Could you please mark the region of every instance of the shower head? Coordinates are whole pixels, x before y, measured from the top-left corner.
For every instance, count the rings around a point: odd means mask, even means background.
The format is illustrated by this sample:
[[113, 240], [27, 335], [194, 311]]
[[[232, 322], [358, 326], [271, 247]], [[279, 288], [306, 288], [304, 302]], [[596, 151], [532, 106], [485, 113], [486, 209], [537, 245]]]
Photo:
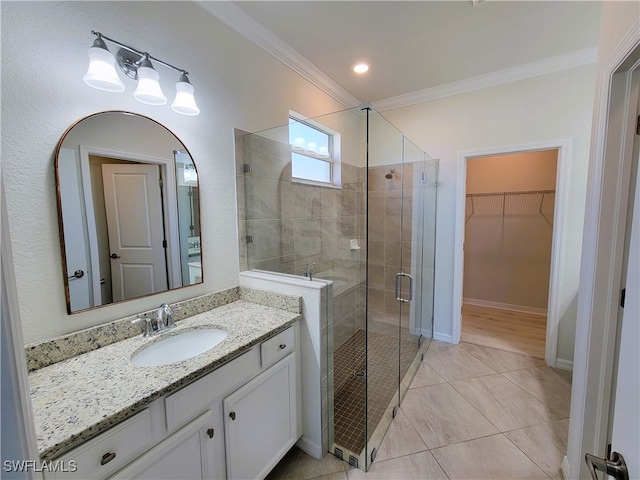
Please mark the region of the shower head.
[[385, 176], [386, 179], [392, 179], [394, 177], [395, 169], [391, 168], [387, 174]]

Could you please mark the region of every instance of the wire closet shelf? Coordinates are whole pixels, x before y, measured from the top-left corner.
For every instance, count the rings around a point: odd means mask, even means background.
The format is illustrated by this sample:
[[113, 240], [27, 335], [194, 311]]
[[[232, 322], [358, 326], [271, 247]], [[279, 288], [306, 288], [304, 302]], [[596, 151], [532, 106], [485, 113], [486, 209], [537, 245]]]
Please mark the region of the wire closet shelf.
[[553, 216], [555, 201], [555, 190], [538, 190], [536, 191], [506, 192], [486, 193], [474, 193], [466, 195], [466, 214], [465, 223], [469, 221], [473, 215], [484, 216], [490, 216], [541, 215], [549, 226], [553, 229]]

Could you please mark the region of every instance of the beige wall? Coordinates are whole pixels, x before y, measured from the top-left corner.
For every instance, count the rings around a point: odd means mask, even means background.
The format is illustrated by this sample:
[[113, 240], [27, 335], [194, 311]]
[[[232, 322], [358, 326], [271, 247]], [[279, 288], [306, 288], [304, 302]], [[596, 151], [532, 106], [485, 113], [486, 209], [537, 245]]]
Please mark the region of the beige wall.
[[[473, 202], [468, 195], [465, 231], [463, 298], [468, 302], [478, 302], [490, 305], [519, 308], [534, 312], [546, 312], [548, 300], [552, 239], [554, 194], [531, 194], [525, 195], [473, 197]], [[497, 156], [472, 158], [467, 161], [467, 195], [477, 193], [526, 192], [556, 189], [557, 149]]]
[[[290, 108], [310, 117], [342, 110], [342, 106], [259, 48], [225, 26], [192, 2], [3, 2], [1, 7], [2, 73], [2, 173], [21, 321], [26, 343], [58, 336], [152, 308], [163, 301], [172, 302], [238, 285], [238, 257], [233, 128], [255, 131], [287, 123]], [[70, 316], [66, 312], [61, 265], [54, 181], [54, 151], [60, 137], [70, 125], [87, 115], [104, 110], [125, 110], [149, 116], [172, 130], [191, 152], [200, 177], [204, 283], [153, 297], [125, 302]], [[136, 82], [125, 78], [126, 92], [120, 94], [101, 92], [88, 87], [81, 81], [88, 64], [87, 50], [93, 43], [92, 29], [189, 70], [201, 112], [196, 118], [176, 114], [167, 106], [157, 107], [141, 104], [131, 97]], [[173, 72], [157, 65], [164, 91], [171, 97], [177, 78]]]
[[590, 133], [595, 77], [595, 64], [573, 69], [383, 112], [388, 119], [431, 156], [440, 160], [440, 178], [438, 190], [435, 314], [435, 337], [445, 340], [451, 338], [453, 313], [454, 256], [458, 163], [460, 154], [493, 149], [502, 151], [506, 148], [565, 139], [572, 143], [567, 168], [567, 207], [571, 213], [566, 220], [566, 235], [558, 245], [561, 259], [558, 298], [560, 308], [558, 358], [571, 363], [573, 356], [573, 347], [576, 317], [576, 298], [578, 285]]
[[527, 152], [472, 158], [467, 161], [466, 193], [505, 192], [541, 190], [554, 190], [556, 186], [557, 159], [558, 153], [557, 149]]

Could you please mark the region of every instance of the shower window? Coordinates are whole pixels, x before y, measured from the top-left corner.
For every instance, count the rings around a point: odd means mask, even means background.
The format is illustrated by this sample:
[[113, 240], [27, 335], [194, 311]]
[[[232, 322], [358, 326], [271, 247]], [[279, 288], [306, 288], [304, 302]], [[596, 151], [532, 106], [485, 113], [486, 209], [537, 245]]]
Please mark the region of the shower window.
[[336, 180], [339, 176], [335, 170], [338, 166], [335, 159], [340, 155], [336, 155], [336, 145], [340, 143], [335, 140], [340, 135], [317, 123], [290, 115], [289, 122], [289, 142], [292, 148], [291, 161], [293, 181], [331, 186], [339, 186]]

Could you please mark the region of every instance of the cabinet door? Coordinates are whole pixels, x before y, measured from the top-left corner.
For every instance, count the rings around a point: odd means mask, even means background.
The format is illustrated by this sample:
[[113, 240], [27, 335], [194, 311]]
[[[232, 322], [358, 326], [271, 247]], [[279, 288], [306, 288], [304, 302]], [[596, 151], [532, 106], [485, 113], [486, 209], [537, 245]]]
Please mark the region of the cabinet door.
[[225, 441], [227, 457], [227, 478], [232, 479], [260, 479], [265, 477], [297, 440], [296, 384], [295, 353], [292, 353], [229, 396], [223, 402], [225, 421]]
[[204, 479], [213, 478], [215, 467], [214, 437], [223, 433], [214, 428], [214, 415], [212, 411], [208, 411], [163, 441], [112, 477], [114, 478], [161, 480], [190, 479]]

